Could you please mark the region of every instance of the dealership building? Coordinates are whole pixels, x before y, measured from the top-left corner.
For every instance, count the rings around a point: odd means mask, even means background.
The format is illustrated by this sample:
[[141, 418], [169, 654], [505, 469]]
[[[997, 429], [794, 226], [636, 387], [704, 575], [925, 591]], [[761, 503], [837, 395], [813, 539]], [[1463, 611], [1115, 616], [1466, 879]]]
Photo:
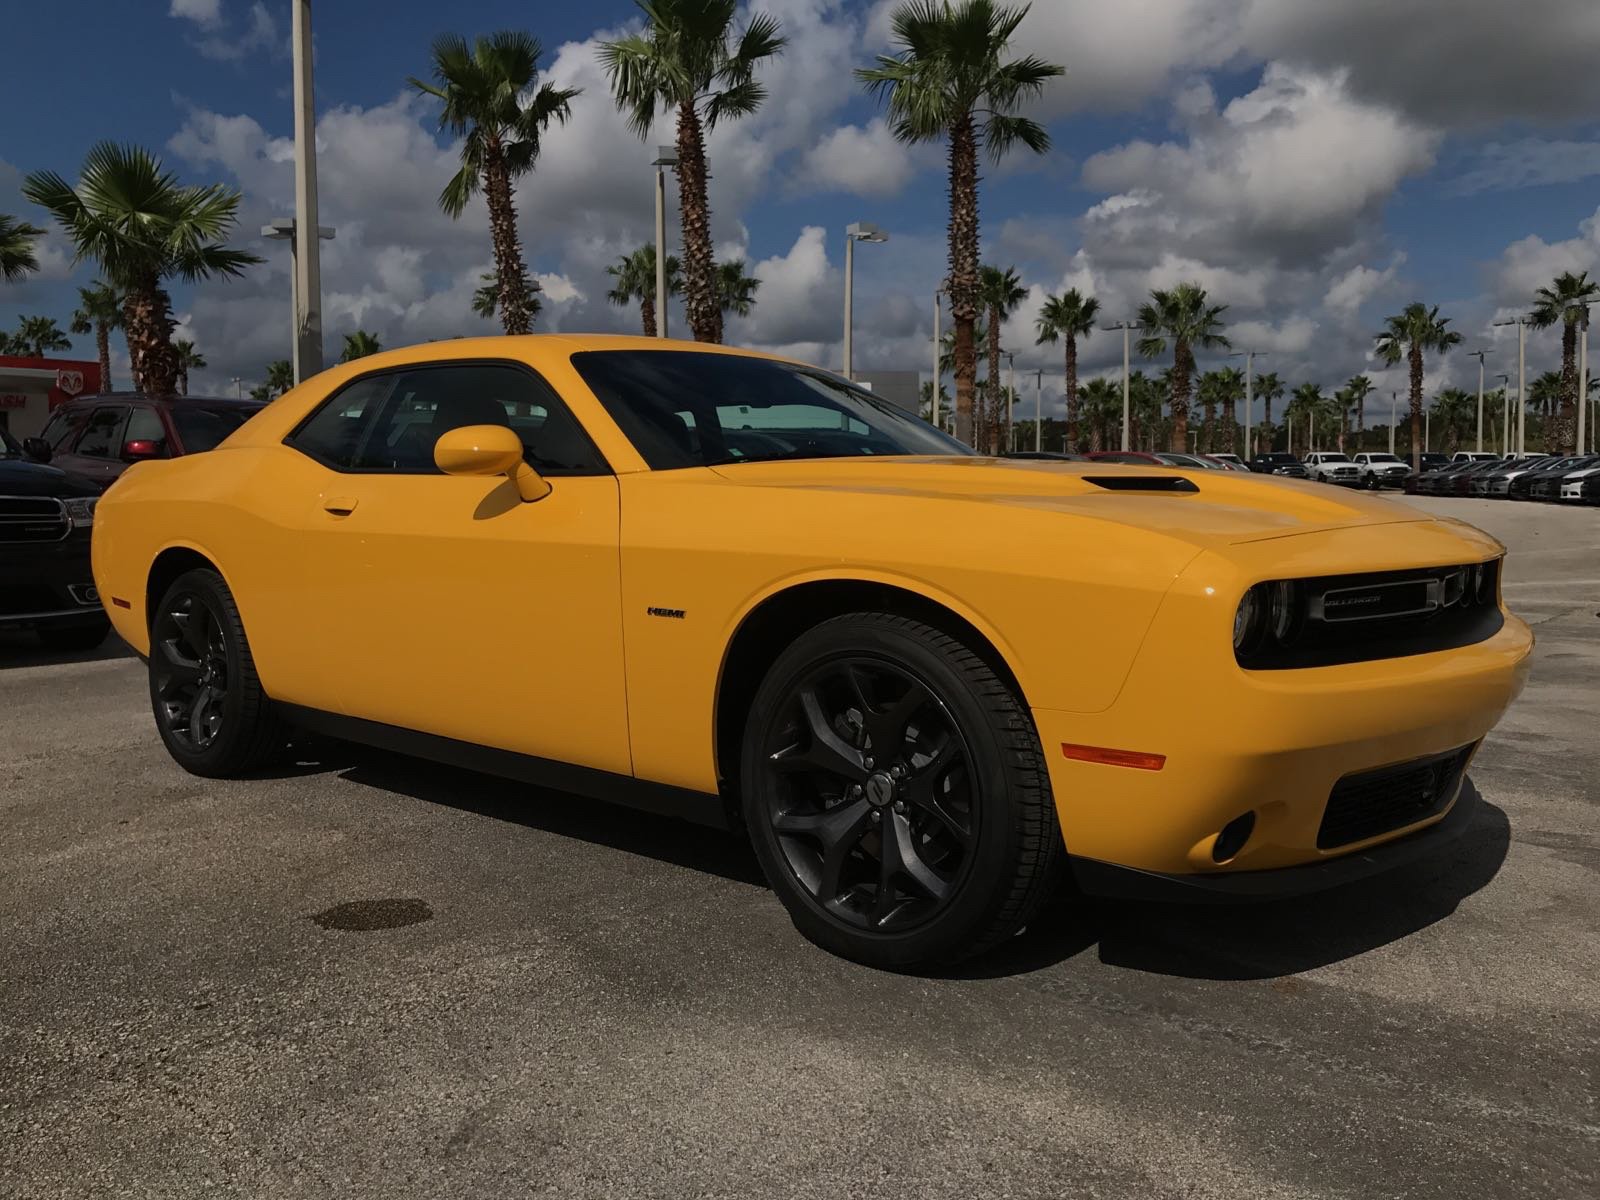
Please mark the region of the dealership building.
[[100, 368], [97, 361], [7, 356], [0, 355], [0, 425], [18, 439], [39, 434], [55, 407], [78, 395], [98, 393], [101, 389]]

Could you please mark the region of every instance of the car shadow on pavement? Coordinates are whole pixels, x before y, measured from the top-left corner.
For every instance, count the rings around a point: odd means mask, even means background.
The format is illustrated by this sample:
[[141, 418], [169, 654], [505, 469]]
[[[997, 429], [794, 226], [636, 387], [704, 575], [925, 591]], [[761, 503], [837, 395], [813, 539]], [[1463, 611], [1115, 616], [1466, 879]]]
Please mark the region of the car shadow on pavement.
[[1510, 824], [1503, 810], [1483, 799], [1470, 779], [1464, 784], [1480, 802], [1473, 820], [1459, 840], [1436, 858], [1420, 860], [1379, 876], [1308, 896], [1256, 903], [1192, 905], [1077, 900], [1064, 896], [1035, 927], [959, 972], [966, 977], [997, 977], [1043, 969], [1097, 946], [1100, 959], [1107, 965], [1169, 976], [1213, 980], [1255, 980], [1291, 975], [1354, 957], [1406, 937], [1451, 915], [1465, 899], [1488, 884], [1502, 867], [1510, 844]]
[[343, 743], [309, 743], [286, 773], [335, 770], [340, 779], [493, 819], [582, 840], [731, 880], [765, 887], [765, 881], [747, 840], [740, 835], [575, 795]]

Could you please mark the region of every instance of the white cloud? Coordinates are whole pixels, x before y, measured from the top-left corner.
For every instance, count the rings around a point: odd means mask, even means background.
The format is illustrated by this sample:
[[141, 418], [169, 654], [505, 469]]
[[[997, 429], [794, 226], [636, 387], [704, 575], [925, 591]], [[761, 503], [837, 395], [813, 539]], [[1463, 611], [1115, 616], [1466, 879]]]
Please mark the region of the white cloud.
[[[272, 13], [262, 0], [257, 0], [251, 5], [245, 25], [236, 31], [224, 31], [218, 5], [214, 0], [173, 0], [172, 16], [189, 16], [210, 34], [193, 43], [202, 56], [219, 61], [240, 61], [265, 52], [280, 56], [287, 54], [287, 41], [281, 35]], [[196, 10], [196, 14], [178, 12], [179, 5]]]
[[829, 263], [826, 231], [810, 225], [803, 230], [787, 253], [766, 258], [755, 264], [752, 272], [761, 282], [754, 314], [738, 323], [738, 339], [759, 344], [787, 344], [805, 342], [831, 342], [842, 335], [842, 275]]
[[221, 22], [221, 11], [220, 0], [171, 0], [169, 15], [174, 18], [186, 19], [208, 29], [217, 27]]
[[1359, 264], [1332, 280], [1323, 296], [1323, 306], [1338, 317], [1353, 318], [1367, 302], [1385, 291], [1394, 283], [1399, 267], [1404, 260], [1404, 255], [1397, 255], [1394, 261], [1382, 270]]
[[1502, 253], [1493, 270], [1492, 283], [1495, 297], [1505, 304], [1527, 306], [1537, 288], [1549, 285], [1557, 274], [1569, 271], [1588, 271], [1592, 277], [1600, 276], [1600, 208], [1579, 224], [1577, 237], [1550, 243], [1535, 235], [1530, 235], [1511, 244]]
[[910, 149], [896, 139], [883, 118], [877, 116], [865, 127], [845, 124], [829, 133], [803, 156], [794, 178], [795, 188], [808, 192], [842, 191], [869, 197], [890, 197], [900, 192], [915, 173], [918, 165]]

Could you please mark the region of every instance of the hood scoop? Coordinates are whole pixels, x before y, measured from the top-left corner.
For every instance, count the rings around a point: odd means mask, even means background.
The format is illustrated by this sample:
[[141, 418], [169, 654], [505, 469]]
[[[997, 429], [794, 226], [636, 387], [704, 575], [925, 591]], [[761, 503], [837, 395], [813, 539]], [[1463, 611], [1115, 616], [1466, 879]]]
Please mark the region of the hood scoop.
[[1156, 493], [1197, 493], [1201, 490], [1193, 480], [1179, 476], [1150, 476], [1129, 474], [1100, 476], [1086, 475], [1081, 477], [1083, 481], [1106, 490], [1121, 492]]

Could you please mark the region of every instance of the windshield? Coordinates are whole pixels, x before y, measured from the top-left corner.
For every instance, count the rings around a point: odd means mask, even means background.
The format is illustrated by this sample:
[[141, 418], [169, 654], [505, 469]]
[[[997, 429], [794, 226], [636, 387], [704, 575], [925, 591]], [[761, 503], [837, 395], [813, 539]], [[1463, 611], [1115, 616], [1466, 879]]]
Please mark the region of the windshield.
[[572, 356], [573, 366], [653, 470], [747, 462], [870, 456], [971, 455], [973, 451], [916, 417], [835, 376], [813, 368], [761, 358], [691, 351], [622, 350], [581, 352]]
[[234, 407], [211, 409], [186, 406], [180, 402], [173, 405], [169, 410], [186, 453], [191, 454], [212, 450], [259, 410]]
[[1367, 455], [1367, 461], [1375, 463], [1393, 463], [1402, 461], [1395, 455], [1383, 453], [1376, 453]]
[[1326, 463], [1346, 463], [1350, 461], [1348, 457], [1341, 453], [1324, 453], [1319, 456], [1319, 461]]

